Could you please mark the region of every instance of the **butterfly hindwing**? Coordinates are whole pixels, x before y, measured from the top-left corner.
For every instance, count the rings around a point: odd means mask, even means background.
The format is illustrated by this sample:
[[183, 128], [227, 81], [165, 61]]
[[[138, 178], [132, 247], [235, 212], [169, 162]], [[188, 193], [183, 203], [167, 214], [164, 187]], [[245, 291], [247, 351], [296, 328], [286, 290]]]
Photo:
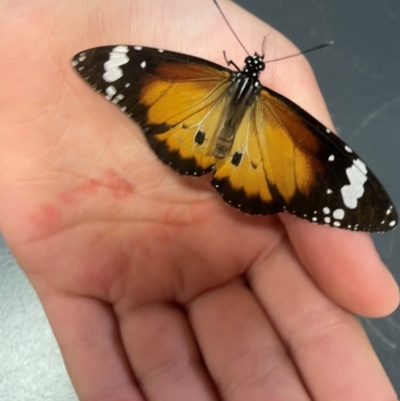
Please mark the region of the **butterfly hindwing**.
[[262, 139], [257, 130], [256, 108], [253, 107], [248, 109], [237, 131], [235, 140], [229, 154], [223, 159], [217, 161], [213, 175], [212, 184], [218, 191], [226, 202], [249, 214], [259, 214], [263, 215], [275, 213], [283, 211], [283, 204], [280, 196], [272, 181], [268, 182], [266, 175], [268, 168], [266, 165], [271, 162], [267, 158], [263, 159], [260, 140]]

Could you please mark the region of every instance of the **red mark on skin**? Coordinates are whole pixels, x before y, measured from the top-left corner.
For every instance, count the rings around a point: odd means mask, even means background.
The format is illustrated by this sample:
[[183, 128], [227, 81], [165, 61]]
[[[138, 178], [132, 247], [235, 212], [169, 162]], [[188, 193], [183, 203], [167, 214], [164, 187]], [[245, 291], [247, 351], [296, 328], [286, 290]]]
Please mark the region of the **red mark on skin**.
[[60, 196], [62, 202], [68, 205], [72, 205], [78, 203], [82, 199], [91, 196], [95, 195], [98, 191], [99, 184], [96, 180], [90, 179], [86, 183], [75, 188], [68, 192], [63, 192]]
[[134, 191], [134, 186], [112, 169], [105, 169], [103, 175], [102, 179], [90, 179], [86, 182], [67, 192], [60, 193], [60, 198], [63, 203], [69, 205], [74, 205], [85, 200], [86, 198], [95, 196], [100, 190], [106, 190], [110, 191], [113, 197], [117, 199], [123, 199], [130, 195]]
[[51, 204], [44, 204], [39, 207], [38, 211], [33, 213], [28, 216], [28, 218], [32, 225], [36, 227], [34, 228], [41, 231], [41, 232], [45, 232], [52, 231], [58, 228], [61, 220], [61, 214], [60, 210]]
[[128, 196], [133, 192], [134, 186], [123, 177], [117, 173], [112, 169], [105, 169], [104, 174], [106, 179], [104, 185], [108, 186], [111, 190], [115, 198], [120, 199], [126, 198]]

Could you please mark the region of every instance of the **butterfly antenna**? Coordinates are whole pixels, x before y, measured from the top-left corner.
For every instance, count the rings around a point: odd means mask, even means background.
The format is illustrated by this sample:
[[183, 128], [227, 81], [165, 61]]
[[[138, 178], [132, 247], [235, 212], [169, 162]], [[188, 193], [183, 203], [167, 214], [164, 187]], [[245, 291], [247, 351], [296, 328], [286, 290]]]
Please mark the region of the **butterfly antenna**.
[[262, 58], [264, 58], [265, 54], [265, 45], [268, 37], [271, 32], [271, 30], [268, 34], [263, 37], [262, 48]]
[[238, 42], [244, 50], [245, 51], [248, 56], [249, 54], [249, 53], [243, 44], [240, 40], [238, 36], [233, 29], [228, 20], [224, 14], [220, 6], [217, 1], [218, 0], [213, 0], [214, 3], [218, 9], [223, 18], [231, 31], [235, 37]]
[[284, 60], [290, 58], [294, 57], [311, 52], [315, 50], [321, 49], [334, 44], [333, 40], [332, 42], [331, 40], [330, 42], [316, 46], [306, 50], [287, 56], [280, 58], [267, 61], [264, 62], [267, 63]]

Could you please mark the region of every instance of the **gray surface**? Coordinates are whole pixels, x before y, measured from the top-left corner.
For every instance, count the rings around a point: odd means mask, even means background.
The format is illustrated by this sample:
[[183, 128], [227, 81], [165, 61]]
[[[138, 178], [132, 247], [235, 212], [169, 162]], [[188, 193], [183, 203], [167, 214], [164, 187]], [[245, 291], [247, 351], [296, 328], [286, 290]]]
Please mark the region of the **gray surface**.
[[9, 252], [2, 238], [0, 236], [0, 305], [0, 401], [76, 401], [77, 399], [67, 374], [56, 342], [35, 292]]
[[[337, 129], [345, 140], [362, 155], [387, 188], [398, 209], [400, 204], [400, 189], [399, 185], [400, 123], [400, 2], [396, 0], [353, 0], [349, 2], [345, 0], [274, 0], [242, 0], [238, 2], [284, 33], [302, 49], [333, 39], [336, 46], [310, 55], [309, 59], [314, 67]], [[0, 401], [50, 400], [77, 401], [65, 370], [58, 348], [36, 295], [0, 239], [0, 345]], [[398, 393], [400, 393], [400, 311], [390, 317], [377, 320], [364, 319], [363, 323]], [[375, 238], [380, 254], [400, 282], [400, 229]]]

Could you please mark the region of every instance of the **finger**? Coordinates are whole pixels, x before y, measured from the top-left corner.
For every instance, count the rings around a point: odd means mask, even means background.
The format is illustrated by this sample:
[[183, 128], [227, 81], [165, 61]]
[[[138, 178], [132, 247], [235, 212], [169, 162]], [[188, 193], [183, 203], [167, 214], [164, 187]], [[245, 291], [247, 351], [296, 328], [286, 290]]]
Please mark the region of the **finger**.
[[332, 300], [355, 313], [375, 317], [382, 316], [392, 312], [399, 305], [399, 289], [392, 275], [380, 259], [369, 234], [355, 233], [345, 230], [333, 229], [329, 227], [316, 226], [289, 216], [282, 216], [289, 236], [295, 250], [301, 261], [318, 285]]
[[41, 297], [42, 302], [59, 345], [70, 377], [78, 396], [81, 401], [89, 400], [104, 401], [117, 401], [122, 400], [145, 401], [140, 392], [135, 382], [121, 342], [117, 323], [112, 310], [109, 306], [93, 299], [61, 295]]
[[125, 347], [137, 379], [148, 400], [155, 401], [217, 401], [215, 390], [206, 371], [186, 318], [184, 312], [173, 306], [159, 303], [146, 306], [121, 314], [121, 331]]
[[271, 401], [281, 401], [290, 400], [305, 401], [310, 399], [286, 351], [264, 313], [252, 294], [241, 282], [238, 281], [202, 295], [189, 305], [189, 316], [209, 371], [217, 385], [223, 400], [236, 401], [263, 401], [267, 399]]
[[305, 383], [315, 401], [345, 400], [350, 401], [368, 400], [373, 401], [392, 400], [396, 399], [393, 389], [370, 344], [359, 322], [351, 315], [331, 302], [314, 284], [302, 268], [290, 244], [286, 242], [279, 247], [266, 259], [262, 260], [251, 268], [248, 276], [249, 282], [271, 319], [294, 360]]

